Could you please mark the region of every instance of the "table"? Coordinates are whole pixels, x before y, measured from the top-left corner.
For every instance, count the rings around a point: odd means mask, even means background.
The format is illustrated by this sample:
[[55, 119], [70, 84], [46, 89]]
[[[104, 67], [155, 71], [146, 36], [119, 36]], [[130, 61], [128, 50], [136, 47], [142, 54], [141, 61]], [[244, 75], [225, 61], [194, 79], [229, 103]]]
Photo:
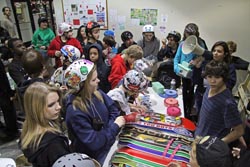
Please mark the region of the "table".
[[[152, 88], [153, 87], [150, 87], [146, 90], [148, 90], [148, 94], [150, 95], [150, 100], [152, 100], [153, 106], [152, 104], [152, 108], [154, 111], [155, 112], [163, 114], [166, 114], [166, 108], [164, 104], [164, 98], [160, 97]], [[111, 148], [108, 155], [107, 156], [103, 166], [105, 167], [110, 166], [108, 165], [112, 155], [118, 149], [117, 144], [118, 146], [118, 140], [116, 140], [116, 141]], [[177, 99], [179, 103], [179, 107], [181, 110], [181, 117], [184, 117], [183, 102], [182, 98], [182, 94], [179, 94], [177, 98], [175, 99]]]
[[[154, 91], [152, 87], [150, 87], [146, 90], [148, 90], [150, 96], [150, 100], [151, 98], [153, 105], [156, 101], [156, 104], [152, 106], [152, 108], [154, 111], [155, 112], [163, 114], [166, 114], [166, 109], [167, 109], [164, 104], [164, 101], [165, 99], [161, 97]], [[181, 117], [184, 117], [184, 112], [183, 105], [182, 94], [179, 94], [177, 98], [175, 99], [177, 99], [179, 104], [179, 108], [181, 109]], [[176, 91], [179, 92], [179, 90]]]

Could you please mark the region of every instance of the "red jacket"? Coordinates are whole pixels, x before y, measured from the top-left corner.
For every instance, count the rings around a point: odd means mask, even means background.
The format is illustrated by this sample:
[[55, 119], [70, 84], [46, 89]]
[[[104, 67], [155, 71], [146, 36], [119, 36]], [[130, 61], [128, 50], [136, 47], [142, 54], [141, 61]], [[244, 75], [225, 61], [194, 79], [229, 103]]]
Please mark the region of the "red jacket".
[[119, 82], [127, 72], [129, 69], [126, 65], [123, 58], [122, 59], [121, 54], [119, 54], [115, 56], [111, 61], [111, 71], [109, 76], [108, 79], [111, 84], [111, 87], [112, 89], [116, 87]]
[[57, 68], [62, 66], [62, 63], [60, 57], [56, 57], [55, 56], [55, 52], [60, 50], [64, 45], [70, 45], [74, 46], [80, 50], [81, 54], [83, 54], [83, 50], [81, 45], [79, 41], [75, 38], [72, 38], [68, 39], [66, 43], [63, 43], [60, 37], [61, 36], [56, 36], [51, 42], [48, 48], [48, 53], [47, 51], [48, 56], [53, 58], [55, 57], [56, 65]]

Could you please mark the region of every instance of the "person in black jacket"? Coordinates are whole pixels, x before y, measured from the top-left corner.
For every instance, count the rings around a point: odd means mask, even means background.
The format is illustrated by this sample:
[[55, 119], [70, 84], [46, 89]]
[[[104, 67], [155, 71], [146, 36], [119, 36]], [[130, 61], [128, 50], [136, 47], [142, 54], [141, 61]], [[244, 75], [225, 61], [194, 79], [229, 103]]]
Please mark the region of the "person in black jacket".
[[39, 51], [33, 49], [26, 51], [22, 57], [21, 61], [25, 72], [27, 73], [28, 77], [28, 79], [24, 79], [21, 83], [20, 82], [16, 89], [17, 95], [19, 102], [20, 107], [20, 111], [17, 116], [19, 121], [23, 122], [25, 118], [24, 119], [25, 115], [23, 104], [23, 100], [24, 94], [26, 90], [29, 86], [30, 85], [35, 82], [45, 82], [44, 75], [47, 71], [45, 67], [45, 62], [42, 55]]
[[10, 50], [7, 46], [8, 39], [10, 39], [10, 35], [8, 31], [2, 27], [0, 25], [0, 47], [1, 59], [5, 61], [9, 61], [7, 60], [14, 57], [11, 54]]
[[129, 46], [133, 45], [137, 45], [137, 44], [133, 39], [133, 34], [129, 31], [125, 31], [121, 34], [121, 38], [123, 42], [119, 48], [118, 47], [118, 52], [116, 53], [122, 53], [123, 51], [124, 50], [128, 48]]
[[22, 40], [21, 40], [17, 38], [12, 38], [8, 40], [8, 49], [9, 47], [14, 57], [12, 61], [8, 66], [8, 70], [10, 75], [13, 79], [17, 85], [24, 81], [26, 78], [26, 74], [24, 70], [22, 65], [21, 60], [23, 54], [26, 50], [27, 49]]
[[6, 139], [10, 140], [18, 136], [18, 130], [16, 116], [16, 111], [13, 102], [14, 97], [15, 93], [12, 89], [11, 91], [10, 85], [6, 74], [5, 68], [1, 60], [0, 63], [0, 109], [2, 110], [4, 118], [5, 124], [5, 131], [4, 131], [6, 135], [5, 138]]
[[233, 63], [235, 67], [236, 70], [248, 70], [249, 62], [244, 60], [241, 58], [233, 55], [233, 52], [234, 54], [237, 50], [237, 44], [233, 41], [228, 41], [227, 43], [231, 57], [231, 63]]
[[62, 132], [59, 125], [61, 107], [60, 103], [61, 99], [61, 94], [58, 88], [49, 86], [44, 83], [40, 82], [35, 82], [28, 87], [25, 92], [24, 97], [24, 109], [26, 114], [25, 121], [23, 125], [23, 129], [21, 135], [20, 146], [25, 156], [28, 160], [35, 167], [51, 167], [56, 160], [62, 156], [70, 153], [69, 143], [68, 139]]

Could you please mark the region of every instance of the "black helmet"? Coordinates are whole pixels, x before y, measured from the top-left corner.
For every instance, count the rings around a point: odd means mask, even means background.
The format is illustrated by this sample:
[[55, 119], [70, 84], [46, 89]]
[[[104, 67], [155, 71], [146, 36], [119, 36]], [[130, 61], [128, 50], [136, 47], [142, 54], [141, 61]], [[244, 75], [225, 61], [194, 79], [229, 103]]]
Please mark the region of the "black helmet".
[[129, 31], [125, 31], [121, 34], [121, 38], [123, 42], [124, 42], [129, 39], [133, 38], [133, 34]]
[[179, 42], [181, 38], [181, 34], [177, 31], [173, 30], [175, 31], [170, 31], [167, 36], [167, 39], [171, 37], [173, 37], [176, 42]]
[[95, 28], [100, 28], [100, 26], [97, 22], [91, 21], [87, 23], [85, 31], [86, 35], [88, 35], [88, 33], [93, 33], [91, 31]]
[[39, 17], [38, 22], [39, 27], [42, 22], [47, 22], [48, 24], [48, 19], [45, 17]]

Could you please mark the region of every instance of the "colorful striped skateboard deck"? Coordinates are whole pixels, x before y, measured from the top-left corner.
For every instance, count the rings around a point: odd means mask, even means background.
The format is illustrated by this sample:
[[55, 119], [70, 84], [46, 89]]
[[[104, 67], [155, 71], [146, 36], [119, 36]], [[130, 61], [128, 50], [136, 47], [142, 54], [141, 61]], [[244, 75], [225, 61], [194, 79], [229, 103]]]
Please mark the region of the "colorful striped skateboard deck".
[[139, 134], [137, 137], [127, 136], [120, 136], [120, 142], [126, 142], [134, 144], [132, 143], [137, 142], [141, 142], [150, 145], [150, 147], [158, 147], [165, 148], [168, 143], [171, 142], [172, 142], [169, 149], [175, 150], [174, 149], [179, 145], [181, 145], [180, 150], [181, 150], [185, 153], [189, 154], [190, 149], [191, 151], [191, 146], [183, 144], [183, 142], [181, 142], [173, 140], [169, 140], [161, 138], [152, 137], [148, 135]]
[[139, 134], [143, 134], [148, 135], [153, 137], [157, 137], [169, 140], [174, 139], [177, 141], [184, 142], [181, 144], [190, 145], [194, 140], [194, 138], [190, 137], [188, 137], [174, 133], [165, 132], [157, 130], [147, 128], [133, 125], [128, 125], [124, 127], [121, 134], [119, 135], [133, 136], [137, 136]]
[[[128, 148], [122, 148], [117, 151], [117, 152], [114, 156], [114, 160], [117, 156], [118, 157], [122, 158], [127, 159], [136, 163], [139, 163], [147, 166], [154, 167], [164, 167], [171, 162], [178, 162], [174, 160], [171, 160], [168, 158], [161, 157], [146, 153], [138, 151], [134, 149]], [[186, 167], [187, 165], [187, 164], [183, 162], [179, 162], [179, 163], [182, 167]], [[112, 162], [113, 164], [113, 161]]]
[[189, 154], [185, 152], [178, 150], [177, 149], [175, 154], [175, 150], [171, 149], [168, 149], [166, 155], [164, 155], [165, 149], [165, 148], [150, 145], [144, 144], [146, 143], [131, 141], [127, 141], [129, 142], [119, 142], [120, 145], [123, 145], [132, 149], [134, 149], [142, 152], [161, 157], [171, 158], [177, 161], [182, 161], [180, 162], [188, 163], [190, 158]]

